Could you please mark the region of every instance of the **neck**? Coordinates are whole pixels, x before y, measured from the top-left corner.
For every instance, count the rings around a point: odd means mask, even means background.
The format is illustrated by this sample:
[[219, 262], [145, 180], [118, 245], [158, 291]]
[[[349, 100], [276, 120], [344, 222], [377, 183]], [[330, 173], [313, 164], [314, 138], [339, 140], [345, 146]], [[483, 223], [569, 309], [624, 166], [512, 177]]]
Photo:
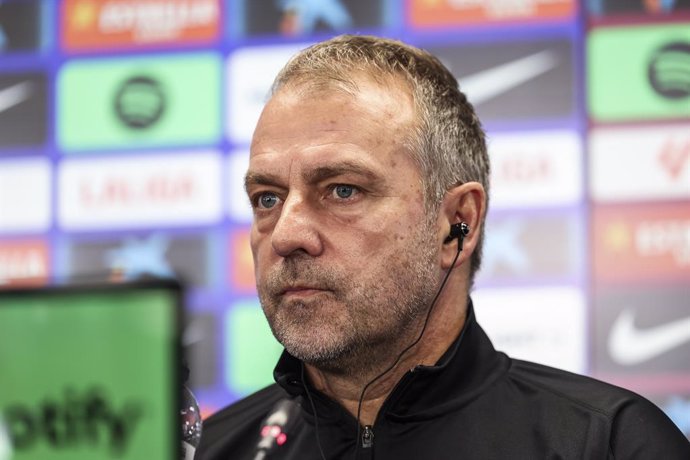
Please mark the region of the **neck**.
[[361, 425], [373, 425], [382, 405], [400, 380], [409, 370], [419, 365], [430, 366], [436, 363], [457, 337], [465, 322], [467, 309], [466, 296], [453, 298], [453, 294], [449, 292], [440, 297], [430, 317], [429, 322], [422, 338], [416, 345], [404, 354], [395, 367], [367, 387], [360, 409], [359, 400], [365, 387], [394, 363], [400, 352], [416, 340], [423, 326], [424, 317], [418, 324], [412, 337], [408, 337], [391, 347], [385, 347], [394, 351], [375, 361], [371, 361], [364, 369], [353, 367], [346, 370], [323, 369], [306, 364], [307, 373], [315, 388], [338, 402], [355, 418], [359, 417]]

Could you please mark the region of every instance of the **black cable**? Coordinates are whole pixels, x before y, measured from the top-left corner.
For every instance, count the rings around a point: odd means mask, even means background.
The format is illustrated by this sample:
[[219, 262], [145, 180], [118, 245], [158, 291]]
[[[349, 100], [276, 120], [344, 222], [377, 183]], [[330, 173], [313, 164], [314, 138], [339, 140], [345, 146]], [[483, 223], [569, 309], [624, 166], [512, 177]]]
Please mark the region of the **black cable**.
[[301, 363], [301, 378], [302, 384], [311, 406], [313, 412], [314, 418], [314, 427], [317, 445], [319, 452], [321, 456], [322, 460], [326, 460], [322, 447], [320, 440], [318, 418], [316, 409], [313, 400], [306, 383], [305, 374], [305, 367], [304, 363]]
[[428, 324], [431, 313], [449, 277], [462, 250], [462, 236], [458, 242], [458, 249], [451, 265], [442, 282], [440, 287], [432, 301], [427, 313], [423, 327], [417, 339], [401, 351], [392, 365], [366, 384], [363, 389], [359, 399], [357, 413], [357, 432], [355, 440], [355, 449], [353, 459], [356, 460], [360, 443], [360, 433], [361, 423], [360, 425], [361, 410], [365, 393], [369, 386], [384, 376], [396, 367], [405, 353], [418, 344], [423, 336]]

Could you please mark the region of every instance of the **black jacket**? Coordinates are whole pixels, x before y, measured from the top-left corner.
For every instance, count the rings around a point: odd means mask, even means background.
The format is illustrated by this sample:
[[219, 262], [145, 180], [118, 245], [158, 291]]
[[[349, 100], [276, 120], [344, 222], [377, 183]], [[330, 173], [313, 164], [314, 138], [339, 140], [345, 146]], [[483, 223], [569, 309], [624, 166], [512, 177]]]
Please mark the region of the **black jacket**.
[[[476, 321], [470, 304], [468, 318], [460, 336], [435, 366], [414, 368], [404, 376], [384, 403], [373, 427], [372, 447], [357, 446], [357, 458], [382, 460], [429, 459], [621, 459], [690, 460], [690, 443], [662, 411], [645, 399], [629, 391], [589, 378], [536, 364], [512, 359], [494, 349], [488, 338]], [[277, 383], [262, 390], [215, 414], [205, 422], [196, 460], [254, 459], [263, 423], [277, 402], [286, 398], [296, 401], [301, 407], [286, 425], [287, 440], [268, 454], [268, 459], [302, 460], [320, 459], [315, 432], [315, 420], [318, 424], [319, 440], [327, 459], [354, 459], [357, 431], [356, 420], [339, 405], [314, 389], [310, 390], [316, 410], [316, 419], [302, 384], [302, 362], [284, 352], [274, 372]]]

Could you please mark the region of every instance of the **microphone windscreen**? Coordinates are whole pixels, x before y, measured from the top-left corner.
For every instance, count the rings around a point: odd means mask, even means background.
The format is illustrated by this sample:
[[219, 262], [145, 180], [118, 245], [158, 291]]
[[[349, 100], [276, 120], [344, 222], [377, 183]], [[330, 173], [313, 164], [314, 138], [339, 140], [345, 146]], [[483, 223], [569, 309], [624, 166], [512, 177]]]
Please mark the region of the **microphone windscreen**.
[[292, 399], [285, 398], [278, 401], [271, 409], [261, 425], [260, 432], [260, 439], [256, 447], [254, 459], [262, 459], [277, 448], [284, 445], [288, 440], [288, 436], [299, 418], [300, 405]]

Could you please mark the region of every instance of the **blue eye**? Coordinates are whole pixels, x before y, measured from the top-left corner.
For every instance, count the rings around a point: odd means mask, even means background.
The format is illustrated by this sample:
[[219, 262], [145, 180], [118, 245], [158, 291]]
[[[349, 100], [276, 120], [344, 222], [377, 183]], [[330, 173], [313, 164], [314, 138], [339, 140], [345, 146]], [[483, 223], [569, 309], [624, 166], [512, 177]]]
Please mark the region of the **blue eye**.
[[278, 197], [272, 193], [265, 193], [260, 195], [258, 201], [259, 207], [266, 209], [270, 209], [276, 205], [278, 201]]
[[335, 185], [334, 190], [335, 194], [340, 198], [346, 199], [351, 197], [355, 192], [355, 187], [354, 187], [350, 185]]

